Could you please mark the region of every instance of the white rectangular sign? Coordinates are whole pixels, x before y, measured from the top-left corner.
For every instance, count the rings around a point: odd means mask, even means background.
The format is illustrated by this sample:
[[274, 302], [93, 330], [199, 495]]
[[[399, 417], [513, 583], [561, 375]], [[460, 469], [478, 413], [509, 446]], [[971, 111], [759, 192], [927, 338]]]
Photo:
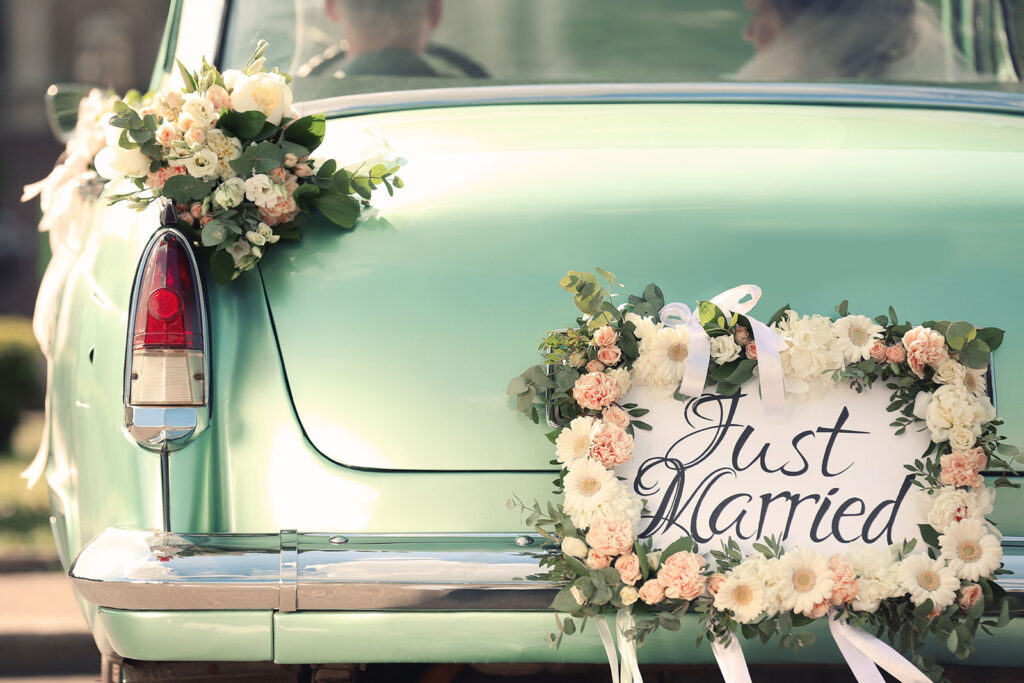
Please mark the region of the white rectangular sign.
[[928, 430], [895, 435], [894, 414], [886, 411], [891, 392], [882, 385], [860, 393], [840, 384], [831, 388], [824, 398], [805, 402], [787, 400], [785, 419], [771, 423], [764, 418], [756, 380], [750, 381], [732, 397], [708, 394], [683, 402], [668, 398], [655, 398], [646, 388], [635, 388], [620, 403], [634, 403], [651, 411], [641, 419], [653, 426], [652, 431], [636, 430], [633, 460], [615, 469], [632, 491], [648, 502], [640, 528], [640, 537], [653, 536], [655, 547], [665, 547], [678, 537], [690, 535], [703, 550], [718, 549], [721, 541], [733, 537], [746, 555], [755, 541], [773, 534], [788, 547], [815, 547], [822, 553], [845, 551], [855, 544], [887, 545], [919, 537], [918, 524], [927, 522], [928, 501], [904, 466], [921, 457], [930, 444]]

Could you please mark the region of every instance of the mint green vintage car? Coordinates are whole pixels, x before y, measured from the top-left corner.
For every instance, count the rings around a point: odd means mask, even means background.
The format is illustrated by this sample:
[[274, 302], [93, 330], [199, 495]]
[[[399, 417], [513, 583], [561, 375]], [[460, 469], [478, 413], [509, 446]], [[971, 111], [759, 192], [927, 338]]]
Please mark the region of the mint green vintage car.
[[[179, 79], [174, 61], [238, 68], [260, 38], [269, 40], [268, 64], [292, 75], [297, 111], [328, 116], [322, 155], [342, 159], [363, 147], [387, 146], [405, 160], [402, 190], [378, 194], [356, 229], [344, 232], [314, 217], [298, 242], [280, 246], [251, 271], [220, 287], [154, 204], [144, 212], [96, 201], [60, 293], [54, 328], [47, 474], [60, 555], [105, 661], [105, 677], [129, 680], [156, 667], [183, 675], [198, 661], [261, 680], [385, 663], [604, 663], [606, 651], [590, 629], [551, 648], [553, 584], [536, 578], [543, 539], [505, 504], [509, 496], [548, 501], [557, 471], [543, 429], [518, 415], [507, 382], [535, 360], [540, 335], [576, 317], [557, 281], [570, 269], [608, 268], [634, 290], [657, 281], [672, 300], [703, 300], [742, 281], [760, 285], [766, 314], [784, 304], [827, 315], [844, 296], [865, 311], [895, 306], [908, 320], [965, 319], [1006, 329], [990, 385], [1010, 443], [1024, 442], [1024, 320], [1015, 301], [1024, 287], [1024, 102], [1013, 36], [1017, 4], [993, 0], [860, 3], [883, 14], [801, 22], [813, 0], [656, 2], [423, 0], [426, 23], [413, 26], [417, 50], [382, 49], [363, 59], [359, 45], [402, 37], [420, 2], [181, 0], [173, 1], [153, 87]], [[168, 338], [144, 329], [147, 268], [156, 263], [179, 272], [186, 345], [164, 354]], [[1003, 533], [1006, 591], [1024, 592], [1024, 495], [1004, 487], [991, 517]], [[642, 664], [713, 663], [710, 647], [693, 648], [698, 620], [687, 616], [680, 632], [660, 631], [638, 652]], [[971, 666], [1020, 666], [1024, 622], [1016, 621], [993, 637], [979, 636]], [[832, 640], [821, 638], [798, 654], [745, 642], [752, 663], [841, 663]]]

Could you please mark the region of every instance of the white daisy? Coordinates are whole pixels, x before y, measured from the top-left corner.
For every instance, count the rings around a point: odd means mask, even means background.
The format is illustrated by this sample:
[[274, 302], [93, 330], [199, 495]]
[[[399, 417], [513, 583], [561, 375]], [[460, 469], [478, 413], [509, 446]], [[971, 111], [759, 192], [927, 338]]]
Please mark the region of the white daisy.
[[689, 352], [689, 332], [687, 328], [681, 327], [668, 327], [660, 329], [650, 342], [649, 348], [641, 350], [641, 354], [634, 366], [635, 378], [637, 383], [659, 386], [679, 385], [683, 377]]
[[570, 422], [568, 427], [564, 428], [555, 441], [556, 457], [559, 463], [567, 464], [586, 455], [590, 445], [591, 437], [596, 421], [593, 417], [580, 416]]
[[959, 578], [974, 581], [991, 576], [1001, 563], [1002, 553], [1000, 540], [989, 532], [984, 522], [977, 519], [965, 519], [949, 524], [944, 535], [940, 535], [941, 558], [947, 561], [950, 568]]
[[722, 583], [715, 595], [714, 602], [715, 608], [721, 610], [731, 610], [734, 614], [737, 621], [741, 623], [748, 623], [754, 620], [765, 610], [765, 590], [761, 582], [749, 576], [739, 575], [731, 571]]
[[745, 579], [757, 581], [762, 588], [764, 599], [762, 608], [766, 617], [775, 616], [781, 610], [779, 587], [781, 583], [780, 577], [781, 573], [781, 567], [780, 560], [775, 558], [770, 559], [759, 555], [754, 555], [733, 569], [732, 574]]
[[825, 557], [809, 549], [800, 549], [788, 553], [780, 559], [780, 582], [779, 587], [782, 609], [803, 613], [809, 613], [815, 605], [830, 598], [833, 584], [832, 576]]
[[953, 570], [946, 566], [942, 560], [932, 560], [926, 554], [920, 553], [904, 559], [900, 564], [900, 578], [903, 589], [910, 594], [913, 605], [920, 605], [930, 599], [935, 609], [943, 609], [951, 604], [955, 598], [956, 591], [961, 586]]
[[593, 520], [600, 516], [606, 516], [607, 505], [629, 494], [616, 477], [614, 472], [606, 469], [598, 462], [587, 458], [578, 458], [569, 464], [567, 473], [563, 481], [565, 493], [564, 511], [578, 528], [588, 528]]
[[970, 392], [976, 396], [980, 397], [986, 395], [987, 389], [986, 370], [978, 370], [970, 368], [965, 368], [965, 374], [962, 382], [964, 387]]
[[832, 326], [832, 331], [837, 340], [836, 345], [847, 361], [856, 362], [868, 359], [870, 350], [876, 341], [882, 338], [884, 328], [876, 324], [870, 319], [862, 315], [849, 315], [836, 321]]

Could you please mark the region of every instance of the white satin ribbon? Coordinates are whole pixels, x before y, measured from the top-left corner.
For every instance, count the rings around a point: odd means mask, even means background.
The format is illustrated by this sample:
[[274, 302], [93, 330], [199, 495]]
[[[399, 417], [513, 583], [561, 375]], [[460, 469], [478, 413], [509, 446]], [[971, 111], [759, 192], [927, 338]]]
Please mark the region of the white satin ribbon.
[[[639, 669], [635, 642], [626, 637], [626, 632], [635, 626], [631, 609], [627, 607], [619, 610], [616, 616], [616, 633], [614, 639], [603, 616], [597, 618], [597, 628], [605, 649], [611, 671], [613, 683], [642, 683], [642, 677]], [[615, 651], [617, 642], [618, 653]], [[618, 656], [621, 655], [621, 663]]]
[[751, 679], [742, 649], [737, 638], [733, 635], [727, 645], [722, 645], [715, 639], [711, 640], [712, 649], [725, 683], [751, 683]]
[[834, 610], [828, 618], [831, 633], [835, 641], [858, 683], [883, 683], [884, 680], [877, 667], [881, 667], [902, 683], [929, 683], [929, 678], [896, 650], [880, 640], [860, 629], [836, 620]]
[[[761, 289], [755, 285], [742, 285], [730, 289], [714, 297], [709, 301], [720, 308], [728, 320], [734, 313], [745, 315], [750, 323], [756, 346], [761, 396], [765, 414], [770, 419], [777, 420], [782, 418], [784, 403], [784, 384], [780, 353], [782, 345], [778, 335], [767, 326], [747, 314], [761, 298]], [[669, 303], [659, 311], [660, 320], [667, 326], [686, 326], [690, 332], [686, 368], [679, 390], [681, 394], [696, 397], [703, 393], [710, 361], [710, 339], [700, 320], [699, 307], [692, 311], [685, 303]]]

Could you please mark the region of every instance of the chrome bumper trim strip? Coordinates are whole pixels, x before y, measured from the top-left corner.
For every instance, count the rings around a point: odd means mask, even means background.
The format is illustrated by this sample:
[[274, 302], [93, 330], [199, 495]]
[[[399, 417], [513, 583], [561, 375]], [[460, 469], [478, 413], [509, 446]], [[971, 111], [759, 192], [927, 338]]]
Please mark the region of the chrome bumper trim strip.
[[[548, 609], [557, 585], [541, 578], [539, 536], [532, 547], [516, 545], [523, 534], [435, 534], [385, 535], [348, 534], [340, 545], [335, 534], [286, 531], [274, 534], [184, 534], [106, 529], [83, 549], [68, 572], [76, 589], [88, 602], [104, 607], [129, 610], [278, 610], [283, 612], [308, 610], [373, 611], [534, 611]], [[1004, 538], [1004, 564], [1012, 573], [998, 578], [1003, 589], [1024, 598], [1024, 549], [1015, 537]]]

